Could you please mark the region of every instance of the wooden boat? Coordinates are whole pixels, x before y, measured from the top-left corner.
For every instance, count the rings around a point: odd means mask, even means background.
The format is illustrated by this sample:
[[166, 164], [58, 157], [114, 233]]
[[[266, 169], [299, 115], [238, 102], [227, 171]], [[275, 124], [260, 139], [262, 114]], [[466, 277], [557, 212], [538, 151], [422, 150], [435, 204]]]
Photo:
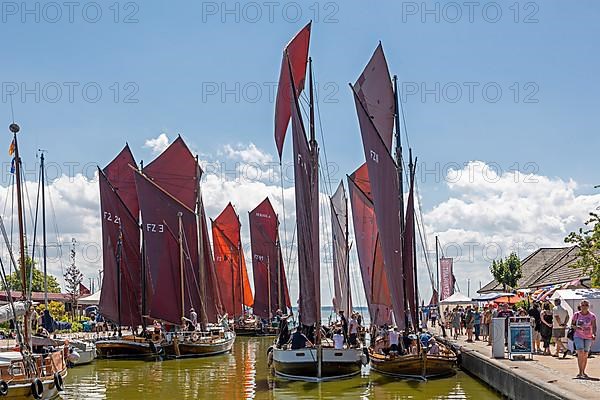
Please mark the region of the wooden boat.
[[[419, 333], [419, 303], [417, 285], [417, 269], [415, 225], [419, 222], [415, 216], [414, 183], [416, 158], [413, 163], [412, 150], [409, 148], [409, 192], [405, 217], [403, 182], [403, 160], [402, 156], [399, 96], [396, 76], [393, 87], [381, 42], [352, 88], [359, 123], [366, 163], [348, 178], [351, 194], [358, 253], [372, 324], [377, 326], [391, 323], [391, 315], [380, 306], [393, 311], [394, 320], [400, 331]], [[371, 365], [373, 370], [393, 376], [423, 378], [446, 376], [454, 371], [456, 356], [452, 350], [440, 345], [440, 355], [428, 355], [418, 340], [419, 355], [385, 355], [371, 347], [369, 351]], [[396, 129], [395, 147], [392, 142], [394, 125]]]
[[[279, 219], [268, 197], [249, 213], [249, 220], [254, 286], [254, 294], [253, 315], [259, 320], [260, 328], [259, 332], [252, 333], [261, 336], [277, 335], [281, 316], [288, 314], [288, 310], [291, 306], [279, 236]], [[237, 328], [238, 335], [243, 333]]]
[[[312, 63], [308, 57], [308, 50], [311, 26], [309, 22], [292, 40], [285, 48], [282, 61], [275, 113], [275, 136], [280, 158], [287, 126], [291, 120], [293, 143], [293, 159], [299, 161], [294, 163], [295, 197], [297, 228], [299, 281], [300, 285], [299, 307], [301, 311], [299, 317], [299, 324], [315, 330], [315, 346], [299, 349], [292, 349], [287, 347], [269, 349], [269, 359], [275, 376], [292, 380], [317, 381], [333, 380], [346, 378], [360, 373], [362, 363], [366, 361], [361, 349], [335, 349], [322, 339], [321, 327], [320, 284], [321, 283], [319, 233], [319, 194], [318, 147], [315, 132], [314, 95]], [[299, 106], [299, 97], [304, 85], [308, 65], [309, 83], [309, 135], [307, 136]]]
[[[40, 349], [48, 352], [44, 354], [33, 354], [31, 325], [32, 315], [32, 306], [31, 299], [26, 290], [21, 293], [21, 302], [13, 299], [10, 288], [7, 286], [8, 303], [0, 308], [0, 324], [21, 317], [23, 324], [15, 323], [18, 345], [18, 351], [4, 352], [0, 353], [0, 397], [20, 399], [47, 399], [55, 397], [63, 388], [63, 380], [67, 375], [67, 370], [64, 347], [57, 349]], [[20, 272], [22, 288], [30, 287], [27, 275], [25, 240], [26, 240], [23, 219], [22, 173], [22, 161], [20, 157], [17, 137], [20, 127], [14, 123], [9, 128], [13, 136], [13, 141], [10, 147], [14, 155], [15, 176], [17, 203], [17, 216], [19, 232], [19, 261], [18, 266], [7, 236], [4, 235], [5, 244], [9, 251], [11, 267]], [[1, 277], [6, 277], [5, 265], [0, 265]], [[0, 216], [0, 229], [5, 232], [4, 221]]]
[[67, 376], [67, 370], [62, 349], [46, 356], [38, 355], [32, 356], [32, 360], [36, 367], [36, 373], [28, 373], [28, 367], [24, 360], [23, 356], [18, 352], [4, 352], [0, 353], [0, 396], [7, 399], [51, 399], [55, 397], [63, 390], [64, 384], [64, 380]]
[[197, 160], [192, 154], [182, 138], [178, 137], [166, 150], [140, 171], [135, 171], [134, 178], [144, 228], [143, 245], [148, 270], [154, 284], [148, 313], [149, 317], [172, 325], [174, 330], [160, 332], [160, 337], [153, 338], [156, 348], [160, 347], [168, 358], [200, 357], [220, 354], [230, 351], [236, 336], [227, 326], [215, 324], [223, 313], [216, 281], [215, 266], [211, 256], [205, 213], [199, 189], [201, 170]]
[[205, 332], [183, 332], [172, 334], [168, 334], [166, 340], [162, 345], [166, 357], [171, 358], [183, 358], [212, 356], [230, 352], [234, 343], [236, 335], [235, 332], [219, 327], [215, 327]]
[[413, 378], [426, 379], [441, 378], [453, 375], [456, 371], [457, 356], [452, 350], [440, 343], [440, 353], [437, 355], [428, 354], [424, 351], [417, 355], [387, 355], [374, 351], [372, 347], [369, 350], [369, 354], [371, 369], [377, 372], [387, 375], [400, 378]]
[[160, 345], [147, 338], [136, 336], [122, 336], [124, 337], [119, 337], [100, 339], [95, 342], [98, 358], [105, 359], [151, 359], [159, 356], [163, 353]]
[[214, 247], [215, 264], [223, 306], [228, 315], [233, 319], [233, 325], [237, 335], [242, 336], [257, 336], [260, 332], [260, 320], [254, 315], [248, 314], [247, 309], [253, 306], [254, 300], [249, 281], [244, 254], [242, 247], [240, 230], [241, 226], [240, 219], [232, 204], [228, 203], [222, 212], [211, 222]]

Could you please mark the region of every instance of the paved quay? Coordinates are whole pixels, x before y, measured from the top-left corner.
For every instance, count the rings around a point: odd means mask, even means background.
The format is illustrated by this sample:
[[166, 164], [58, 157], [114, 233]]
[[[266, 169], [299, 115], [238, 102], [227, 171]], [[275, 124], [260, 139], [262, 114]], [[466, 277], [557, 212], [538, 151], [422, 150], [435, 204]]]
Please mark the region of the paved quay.
[[[459, 336], [458, 340], [445, 339], [461, 352], [461, 368], [476, 376], [509, 398], [530, 400], [539, 399], [595, 399], [600, 398], [600, 355], [593, 356], [588, 361], [586, 373], [590, 376], [589, 380], [575, 379], [578, 370], [576, 357], [569, 355], [565, 358], [557, 358], [550, 356], [534, 355], [532, 360], [520, 360], [498, 359], [492, 358], [492, 347], [487, 345], [487, 342], [477, 341], [470, 343], [466, 342], [466, 336]], [[555, 349], [553, 344], [550, 349]]]

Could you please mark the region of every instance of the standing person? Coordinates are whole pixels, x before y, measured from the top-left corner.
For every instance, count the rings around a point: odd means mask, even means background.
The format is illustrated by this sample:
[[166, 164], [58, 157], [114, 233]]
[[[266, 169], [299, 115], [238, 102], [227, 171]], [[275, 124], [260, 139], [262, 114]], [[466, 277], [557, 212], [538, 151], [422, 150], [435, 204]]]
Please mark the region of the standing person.
[[488, 341], [488, 345], [491, 345], [491, 329], [492, 311], [491, 306], [487, 305], [484, 306], [483, 321], [483, 326], [484, 334], [483, 341], [487, 340]]
[[192, 325], [192, 330], [195, 330], [197, 326], [197, 320], [198, 316], [193, 307], [190, 310], [190, 321]]
[[466, 309], [465, 315], [464, 318], [467, 337], [467, 342], [473, 342], [474, 315], [473, 312], [471, 305], [468, 305]]
[[481, 317], [481, 313], [479, 310], [478, 306], [475, 306], [474, 309], [473, 313], [474, 321], [474, 326], [475, 340], [478, 341], [480, 340], [481, 326], [481, 322], [482, 318]]
[[436, 326], [437, 316], [437, 307], [435, 306], [433, 306], [430, 312], [430, 319], [432, 324], [432, 328]]
[[456, 307], [452, 313], [452, 327], [454, 334], [454, 339], [457, 341], [460, 330], [461, 319], [461, 315], [458, 309]]
[[344, 311], [340, 309], [339, 314], [340, 320], [342, 328], [342, 332], [344, 336], [345, 340], [345, 342], [348, 342], [348, 321], [344, 315]]
[[532, 318], [533, 326], [533, 335], [534, 353], [542, 353], [540, 346], [541, 336], [540, 329], [541, 331], [541, 314], [539, 308], [539, 304], [535, 301], [530, 309], [529, 308], [528, 315]]
[[354, 313], [353, 313], [350, 320], [348, 328], [349, 336], [349, 345], [354, 347], [357, 345], [358, 327], [358, 322], [356, 318], [356, 314]]
[[393, 352], [398, 353], [399, 351], [399, 335], [398, 328], [396, 325], [393, 330], [389, 331], [388, 337], [389, 339], [389, 352]]
[[543, 310], [541, 314], [541, 321], [542, 323], [540, 332], [544, 348], [543, 355], [550, 355], [550, 342], [552, 334], [552, 325], [553, 317], [551, 309], [549, 303], [544, 303]]
[[559, 357], [559, 353], [566, 350], [566, 348], [562, 341], [565, 336], [565, 330], [568, 322], [569, 316], [567, 310], [561, 306], [561, 300], [558, 298], [553, 301], [555, 306], [552, 311], [553, 317], [553, 329], [552, 336], [555, 342], [556, 346], [556, 350], [553, 356], [555, 357]]
[[590, 351], [592, 342], [596, 339], [597, 327], [596, 315], [589, 310], [589, 302], [583, 299], [580, 303], [581, 311], [576, 312], [573, 316], [571, 323], [571, 326], [575, 329], [574, 336], [574, 344], [577, 355], [577, 358], [579, 371], [577, 378], [589, 379], [589, 378], [585, 371], [587, 365], [588, 355]]

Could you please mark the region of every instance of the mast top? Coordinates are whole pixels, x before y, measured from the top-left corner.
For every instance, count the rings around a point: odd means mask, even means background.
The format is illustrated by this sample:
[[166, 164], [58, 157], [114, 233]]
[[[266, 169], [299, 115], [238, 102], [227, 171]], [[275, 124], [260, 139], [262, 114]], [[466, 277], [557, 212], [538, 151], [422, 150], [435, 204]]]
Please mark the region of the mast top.
[[9, 125], [9, 130], [14, 134], [18, 133], [20, 130], [20, 126], [14, 122]]

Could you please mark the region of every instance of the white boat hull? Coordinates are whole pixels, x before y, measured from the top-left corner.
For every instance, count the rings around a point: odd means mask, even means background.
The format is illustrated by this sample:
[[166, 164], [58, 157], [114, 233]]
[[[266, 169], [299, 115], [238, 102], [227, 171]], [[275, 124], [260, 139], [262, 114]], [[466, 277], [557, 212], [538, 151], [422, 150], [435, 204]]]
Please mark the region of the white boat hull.
[[322, 348], [321, 371], [319, 376], [318, 355], [318, 349], [314, 348], [305, 348], [303, 349], [293, 350], [273, 349], [273, 364], [275, 375], [281, 377], [292, 380], [317, 381], [322, 381], [346, 378], [359, 374], [362, 366], [365, 361], [363, 353], [361, 349], [346, 349], [338, 350], [330, 348]]

